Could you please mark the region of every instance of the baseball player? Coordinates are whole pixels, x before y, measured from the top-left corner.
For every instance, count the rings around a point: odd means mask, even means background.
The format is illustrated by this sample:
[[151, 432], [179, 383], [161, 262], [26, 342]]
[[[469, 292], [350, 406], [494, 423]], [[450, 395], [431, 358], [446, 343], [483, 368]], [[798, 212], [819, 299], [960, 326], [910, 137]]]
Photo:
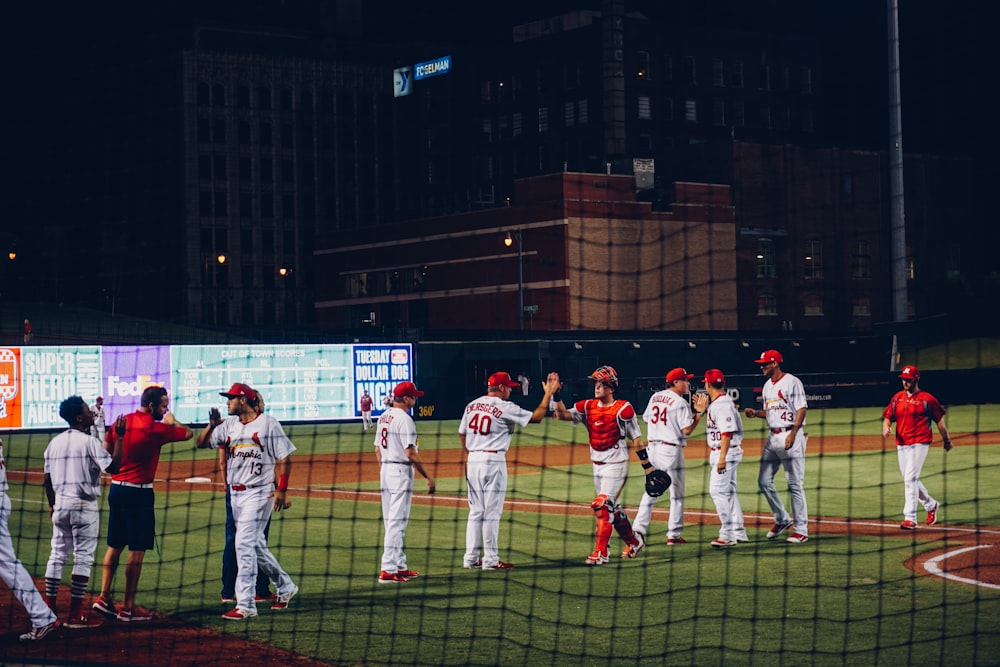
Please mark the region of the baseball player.
[[508, 475], [505, 456], [510, 447], [515, 426], [541, 422], [546, 417], [550, 400], [559, 387], [558, 375], [551, 373], [543, 387], [545, 396], [532, 413], [510, 401], [512, 388], [520, 385], [505, 372], [496, 372], [488, 377], [486, 396], [475, 399], [466, 406], [459, 428], [459, 439], [466, 454], [466, 478], [468, 482], [468, 496], [469, 512], [466, 535], [466, 550], [462, 566], [467, 569], [500, 570], [512, 569], [515, 565], [499, 560], [498, 543], [499, 526], [506, 492]]
[[946, 452], [951, 450], [953, 445], [945, 421], [946, 411], [935, 397], [919, 387], [920, 371], [916, 366], [904, 366], [899, 377], [904, 388], [895, 394], [883, 414], [882, 436], [887, 438], [892, 432], [892, 424], [895, 424], [898, 463], [904, 483], [904, 519], [899, 528], [906, 530], [917, 530], [917, 502], [927, 511], [926, 526], [937, 524], [938, 501], [933, 498], [920, 480], [920, 474], [933, 438], [931, 422], [936, 423]]
[[609, 562], [609, 543], [612, 531], [616, 531], [632, 551], [630, 558], [636, 555], [646, 546], [643, 536], [634, 532], [628, 517], [618, 501], [628, 475], [628, 454], [630, 445], [638, 450], [641, 443], [641, 431], [635, 411], [630, 402], [613, 398], [620, 384], [617, 373], [612, 366], [601, 366], [587, 378], [595, 381], [594, 398], [579, 401], [568, 411], [558, 396], [555, 404], [556, 414], [559, 419], [585, 425], [588, 430], [596, 495], [590, 506], [596, 515], [595, 550], [584, 562], [589, 565], [598, 566]]
[[32, 626], [29, 631], [18, 636], [21, 642], [41, 641], [60, 625], [55, 613], [46, 603], [36, 587], [34, 581], [14, 552], [14, 547], [8, 524], [11, 508], [11, 504], [8, 495], [8, 484], [3, 452], [3, 443], [0, 439], [0, 576], [29, 615]]
[[737, 469], [743, 457], [742, 443], [743, 430], [741, 417], [732, 399], [725, 390], [725, 377], [719, 369], [708, 369], [702, 380], [709, 398], [706, 421], [706, 437], [710, 452], [710, 492], [721, 523], [719, 537], [711, 542], [712, 548], [725, 548], [734, 546], [740, 542], [749, 542], [745, 528], [741, 504], [738, 496]]
[[[686, 471], [683, 453], [688, 437], [700, 421], [708, 405], [708, 395], [700, 393], [695, 396], [695, 411], [693, 415], [686, 396], [690, 393], [690, 381], [694, 376], [682, 368], [673, 368], [666, 376], [667, 388], [652, 394], [642, 417], [647, 426], [647, 446], [638, 452], [640, 459], [647, 460], [653, 468], [667, 472], [671, 480], [670, 493], [670, 511], [666, 544], [670, 546], [686, 543], [682, 533], [684, 520], [683, 509]], [[644, 493], [633, 523], [633, 531], [645, 537], [657, 498]], [[622, 553], [623, 558], [634, 557], [631, 547], [626, 546]], [[648, 458], [644, 459], [643, 451]]]
[[408, 568], [403, 547], [412, 502], [414, 475], [414, 468], [427, 480], [428, 494], [433, 494], [436, 487], [435, 482], [428, 473], [419, 455], [419, 443], [414, 422], [410, 414], [419, 397], [425, 394], [408, 381], [396, 385], [392, 393], [393, 403], [392, 407], [383, 412], [376, 427], [376, 437], [374, 443], [376, 457], [380, 465], [380, 484], [384, 531], [384, 547], [381, 560], [379, 583], [403, 583], [418, 577], [419, 573]]
[[68, 628], [94, 628], [88, 616], [81, 609], [96, 551], [100, 527], [98, 501], [101, 495], [100, 474], [102, 470], [112, 474], [119, 471], [123, 454], [123, 443], [126, 426], [123, 414], [116, 422], [114, 444], [102, 442], [90, 434], [95, 415], [80, 396], [70, 396], [60, 404], [59, 414], [71, 428], [53, 437], [44, 453], [44, 487], [49, 504], [53, 530], [50, 555], [45, 572], [46, 602], [57, 613], [57, 598], [64, 568], [72, 554], [73, 560], [69, 616], [62, 624]]
[[[807, 436], [804, 430], [808, 405], [802, 382], [796, 377], [782, 370], [783, 357], [777, 350], [765, 350], [756, 361], [767, 378], [762, 391], [763, 409], [746, 408], [744, 413], [747, 418], [766, 418], [769, 433], [765, 441], [759, 464], [758, 485], [774, 514], [774, 524], [766, 536], [770, 541], [794, 525], [793, 533], [785, 539], [789, 543], [802, 543], [808, 540], [808, 516], [806, 499], [803, 487]], [[775, 487], [774, 480], [779, 466], [783, 466], [791, 500], [792, 516], [788, 514]]]
[[103, 398], [99, 396], [95, 400], [93, 411], [93, 425], [90, 429], [90, 433], [104, 444], [106, 435], [106, 417], [103, 405]]
[[236, 606], [221, 616], [227, 620], [241, 620], [258, 615], [255, 592], [258, 569], [262, 570], [274, 585], [277, 593], [271, 604], [271, 610], [285, 610], [299, 590], [268, 548], [265, 530], [272, 513], [288, 509], [292, 504], [287, 499], [291, 463], [290, 456], [296, 449], [277, 420], [267, 414], [257, 412], [258, 396], [254, 389], [243, 383], [234, 383], [230, 389], [219, 394], [227, 399], [228, 419], [222, 420], [218, 410], [210, 409], [209, 422], [199, 435], [196, 442], [197, 447], [226, 448], [226, 479], [230, 494], [230, 502], [235, 529], [235, 549], [238, 569], [235, 587]]
[[368, 390], [364, 390], [363, 394], [359, 399], [363, 422], [363, 432], [367, 432], [372, 426], [372, 417], [373, 399], [369, 394]]
[[[144, 389], [140, 398], [141, 405], [136, 412], [125, 416], [126, 426], [120, 470], [113, 475], [108, 497], [109, 513], [106, 553], [103, 561], [101, 594], [91, 607], [104, 615], [125, 622], [151, 621], [152, 615], [135, 607], [135, 600], [145, 552], [154, 546], [155, 523], [153, 483], [162, 446], [168, 443], [187, 440], [193, 436], [193, 431], [177, 420], [169, 410], [169, 397], [166, 389], [159, 386], [151, 386]], [[126, 547], [130, 548], [125, 574], [125, 586], [122, 609], [117, 610], [111, 596], [111, 590], [121, 554]]]

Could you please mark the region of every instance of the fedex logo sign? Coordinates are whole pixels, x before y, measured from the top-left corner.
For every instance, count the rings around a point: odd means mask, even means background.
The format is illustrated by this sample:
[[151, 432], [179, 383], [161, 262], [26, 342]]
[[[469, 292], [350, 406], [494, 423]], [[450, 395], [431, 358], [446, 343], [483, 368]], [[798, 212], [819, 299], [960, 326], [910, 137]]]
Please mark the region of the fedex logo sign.
[[106, 391], [109, 397], [121, 396], [126, 397], [139, 397], [144, 389], [152, 384], [152, 378], [148, 375], [139, 375], [131, 382], [116, 375], [107, 376]]

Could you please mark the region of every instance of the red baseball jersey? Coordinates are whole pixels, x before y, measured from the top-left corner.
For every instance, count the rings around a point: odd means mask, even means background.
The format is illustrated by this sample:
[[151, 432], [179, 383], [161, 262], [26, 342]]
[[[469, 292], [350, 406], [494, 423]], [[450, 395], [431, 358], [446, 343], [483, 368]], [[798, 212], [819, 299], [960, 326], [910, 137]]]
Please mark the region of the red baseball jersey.
[[893, 396], [889, 404], [883, 413], [883, 417], [896, 424], [896, 445], [930, 444], [933, 439], [931, 428], [931, 421], [936, 423], [946, 414], [946, 410], [942, 407], [936, 398], [928, 392], [921, 390], [910, 396], [904, 389]]

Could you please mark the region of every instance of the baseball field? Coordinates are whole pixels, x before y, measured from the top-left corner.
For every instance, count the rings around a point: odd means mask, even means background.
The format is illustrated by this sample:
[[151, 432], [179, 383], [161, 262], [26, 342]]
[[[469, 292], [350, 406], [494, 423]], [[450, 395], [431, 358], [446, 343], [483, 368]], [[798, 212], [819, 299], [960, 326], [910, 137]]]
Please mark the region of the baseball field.
[[[687, 448], [686, 545], [665, 546], [667, 499], [657, 505], [646, 548], [638, 558], [590, 568], [582, 563], [593, 547], [592, 477], [585, 431], [551, 419], [516, 432], [509, 458], [510, 482], [500, 535], [501, 558], [517, 566], [506, 572], [462, 569], [467, 508], [456, 421], [418, 421], [421, 454], [438, 483], [432, 497], [420, 476], [405, 545], [409, 567], [422, 575], [406, 584], [380, 585], [376, 580], [383, 539], [377, 464], [359, 424], [289, 427], [297, 448], [292, 471], [293, 507], [274, 518], [269, 545], [302, 590], [288, 610], [271, 612], [262, 604], [260, 617], [240, 622], [223, 621], [218, 595], [225, 515], [224, 496], [213, 453], [182, 443], [165, 448], [156, 484], [158, 549], [147, 554], [137, 602], [159, 616], [150, 624], [107, 623], [91, 630], [62, 630], [35, 646], [16, 642], [28, 619], [5, 587], [0, 592], [0, 663], [183, 665], [329, 664], [340, 665], [991, 665], [1000, 661], [1000, 410], [991, 405], [953, 407], [947, 418], [956, 448], [945, 454], [938, 436], [923, 469], [922, 481], [941, 502], [938, 526], [900, 531], [903, 490], [893, 442], [882, 442], [878, 409], [809, 410], [806, 482], [811, 539], [802, 545], [764, 539], [773, 519], [756, 487], [757, 455], [763, 432], [749, 424], [738, 479], [750, 542], [722, 552], [709, 547], [719, 528], [709, 494], [704, 430], [696, 431]], [[4, 438], [12, 505], [10, 528], [18, 556], [39, 583], [48, 557], [51, 528], [41, 486], [42, 455], [50, 434], [15, 434]], [[642, 494], [641, 469], [633, 456], [632, 475], [622, 499], [631, 516]], [[96, 570], [90, 586], [93, 595], [101, 576]], [[622, 548], [619, 538], [612, 538], [613, 556]], [[776, 484], [788, 502], [781, 474]]]

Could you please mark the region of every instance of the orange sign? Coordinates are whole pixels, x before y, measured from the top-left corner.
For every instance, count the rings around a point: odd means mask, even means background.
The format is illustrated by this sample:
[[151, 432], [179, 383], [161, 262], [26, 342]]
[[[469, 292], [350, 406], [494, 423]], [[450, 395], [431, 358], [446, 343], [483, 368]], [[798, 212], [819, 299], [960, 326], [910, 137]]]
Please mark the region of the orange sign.
[[20, 365], [20, 348], [0, 348], [0, 428], [19, 428], [22, 424], [19, 369]]

